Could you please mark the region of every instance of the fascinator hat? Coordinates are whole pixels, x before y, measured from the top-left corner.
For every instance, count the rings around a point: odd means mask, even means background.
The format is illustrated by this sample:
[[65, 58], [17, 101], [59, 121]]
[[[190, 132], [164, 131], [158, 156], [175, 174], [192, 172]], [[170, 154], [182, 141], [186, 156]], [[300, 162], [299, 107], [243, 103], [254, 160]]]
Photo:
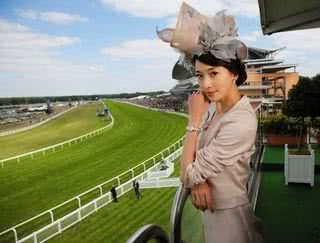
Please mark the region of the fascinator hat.
[[184, 2], [183, 2], [179, 13], [175, 29], [167, 28], [160, 31], [157, 30], [157, 35], [162, 41], [170, 43], [171, 46], [180, 53], [180, 58], [174, 66], [172, 73], [172, 78], [180, 81], [191, 78], [195, 76], [195, 70], [193, 62], [194, 57], [210, 53], [215, 57], [224, 61], [227, 62], [238, 59], [242, 61], [246, 59], [248, 54], [248, 50], [245, 44], [236, 38], [238, 36], [236, 27], [234, 17], [225, 15], [225, 10], [219, 12], [214, 16], [207, 16], [203, 15], [193, 8]]

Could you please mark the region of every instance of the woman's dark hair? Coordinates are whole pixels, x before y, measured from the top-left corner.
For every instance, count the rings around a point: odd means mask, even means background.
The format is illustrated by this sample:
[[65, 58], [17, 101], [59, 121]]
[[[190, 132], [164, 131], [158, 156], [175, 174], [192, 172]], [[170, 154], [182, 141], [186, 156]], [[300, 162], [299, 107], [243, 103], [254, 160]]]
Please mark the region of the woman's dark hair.
[[215, 56], [210, 53], [206, 53], [199, 56], [195, 55], [193, 58], [193, 64], [195, 64], [196, 60], [197, 60], [205, 64], [212, 66], [222, 66], [229, 70], [231, 73], [240, 75], [236, 81], [236, 85], [239, 86], [245, 82], [247, 78], [247, 76], [246, 69], [244, 63], [239, 60], [241, 59], [235, 59], [237, 60], [231, 59], [230, 63], [225, 61], [221, 59], [216, 58]]

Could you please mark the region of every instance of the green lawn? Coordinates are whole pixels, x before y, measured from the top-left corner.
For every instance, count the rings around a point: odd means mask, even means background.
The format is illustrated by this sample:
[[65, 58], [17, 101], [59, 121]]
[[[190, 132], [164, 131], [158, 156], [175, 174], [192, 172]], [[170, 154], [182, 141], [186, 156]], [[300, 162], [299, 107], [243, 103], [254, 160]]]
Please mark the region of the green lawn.
[[95, 104], [89, 104], [78, 107], [55, 119], [33, 129], [11, 135], [0, 137], [0, 148], [1, 146], [0, 160], [24, 153], [39, 149], [51, 145], [56, 144], [87, 133], [107, 125], [110, 121], [105, 121], [105, 118], [100, 118], [96, 117], [96, 109], [104, 107], [100, 102]]
[[162, 189], [145, 189], [141, 191], [143, 198], [136, 200], [132, 191], [128, 192], [125, 196], [119, 198], [119, 202], [110, 204], [95, 213], [51, 240], [48, 242], [96, 242], [102, 242], [115, 243], [126, 242], [134, 232], [146, 224], [154, 223], [161, 225], [167, 233], [169, 229], [170, 211], [173, 201], [176, 189], [174, 188], [166, 188]]
[[13, 163], [0, 170], [0, 231], [27, 219], [68, 199], [125, 171], [162, 150], [183, 136], [187, 122], [186, 118], [171, 114], [152, 111], [129, 105], [107, 100], [106, 104], [114, 116], [115, 124], [113, 128], [104, 134], [86, 140], [78, 144], [44, 157], [26, 160], [19, 164]]
[[263, 172], [256, 209], [256, 215], [264, 221], [266, 227], [268, 243], [300, 243], [304, 242], [313, 243], [320, 241], [320, 230], [319, 217], [320, 215], [318, 207], [320, 200], [320, 175], [315, 175], [315, 185], [312, 189], [309, 184], [301, 184], [289, 183], [288, 187], [285, 184], [283, 172], [279, 171], [280, 172]]
[[[275, 146], [265, 145], [265, 151], [263, 161], [264, 164], [284, 164], [284, 146]], [[320, 165], [320, 146], [315, 144], [313, 144], [312, 147], [315, 151], [315, 164]]]

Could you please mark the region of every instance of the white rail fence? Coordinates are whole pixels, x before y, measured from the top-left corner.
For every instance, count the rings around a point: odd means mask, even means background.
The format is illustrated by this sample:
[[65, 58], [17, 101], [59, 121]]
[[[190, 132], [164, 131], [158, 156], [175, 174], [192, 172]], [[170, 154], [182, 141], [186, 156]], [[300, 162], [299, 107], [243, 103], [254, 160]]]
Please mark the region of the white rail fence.
[[[14, 241], [11, 242], [43, 242], [49, 239], [75, 224], [99, 209], [100, 208], [108, 204], [111, 200], [110, 192], [104, 192], [102, 187], [112, 183], [117, 182], [118, 188], [116, 189], [118, 195], [122, 195], [132, 189], [132, 181], [135, 179], [139, 180], [148, 179], [148, 173], [156, 168], [164, 160], [168, 160], [170, 161], [176, 159], [182, 152], [182, 148], [184, 136], [177, 141], [160, 152], [148, 159], [115, 177], [80, 194], [54, 207], [39, 214], [0, 233], [0, 243], [2, 238], [8, 236], [10, 233]], [[26, 228], [27, 224], [32, 224], [32, 221], [36, 221], [45, 216], [50, 218], [50, 224], [32, 233], [31, 235], [19, 237], [19, 228]], [[60, 209], [72, 202], [76, 202], [78, 206], [76, 210], [60, 218], [54, 214], [56, 210]], [[81, 198], [95, 191], [99, 191], [99, 197], [84, 205]], [[130, 177], [122, 185], [121, 182], [123, 176]], [[135, 170], [138, 171], [137, 175], [135, 175]]]
[[42, 125], [62, 115], [76, 108], [77, 107], [73, 107], [71, 108], [66, 110], [47, 119], [42, 121], [26, 127], [21, 128], [8, 131], [0, 133], [0, 137], [14, 134], [20, 132], [24, 131], [29, 130]]
[[144, 189], [149, 188], [154, 188], [171, 187], [179, 187], [181, 183], [180, 179], [176, 177], [172, 177], [174, 178], [156, 178], [145, 180], [141, 182], [140, 183], [140, 188]]
[[20, 164], [20, 160], [24, 157], [29, 157], [32, 159], [34, 158], [36, 154], [42, 154], [44, 157], [46, 153], [50, 151], [55, 152], [57, 148], [63, 148], [66, 146], [70, 146], [73, 144], [78, 144], [76, 143], [81, 142], [84, 140], [100, 134], [111, 129], [113, 127], [114, 123], [114, 119], [111, 113], [109, 111], [109, 114], [111, 118], [111, 123], [110, 123], [106, 126], [93, 131], [77, 137], [60, 143], [49, 146], [44, 148], [29, 152], [19, 155], [11, 157], [6, 159], [0, 160], [1, 166], [3, 168], [4, 168], [5, 162], [16, 160]]

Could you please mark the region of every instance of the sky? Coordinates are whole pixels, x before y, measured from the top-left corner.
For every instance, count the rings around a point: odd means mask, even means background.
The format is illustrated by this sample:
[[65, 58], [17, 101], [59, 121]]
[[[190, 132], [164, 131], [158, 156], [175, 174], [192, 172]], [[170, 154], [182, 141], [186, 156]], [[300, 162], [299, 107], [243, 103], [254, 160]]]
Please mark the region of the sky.
[[[156, 34], [156, 26], [160, 29], [170, 27], [174, 29], [177, 15], [183, 0], [29, 0], [0, 0], [0, 97], [25, 96], [50, 96], [106, 94], [129, 92], [167, 91], [175, 85], [176, 81], [171, 78], [172, 67], [180, 55], [167, 44], [159, 40]], [[249, 46], [253, 47], [270, 49], [287, 47], [282, 51], [275, 57], [289, 64], [297, 64], [297, 71], [303, 76], [313, 76], [320, 72], [320, 29], [314, 29], [299, 31], [278, 33], [270, 36], [263, 36], [261, 30], [258, 4], [258, 0], [241, 0], [237, 1], [227, 0], [186, 0], [186, 2], [204, 14], [212, 15], [223, 9], [227, 9], [226, 13], [235, 16], [239, 34], [239, 38]]]

